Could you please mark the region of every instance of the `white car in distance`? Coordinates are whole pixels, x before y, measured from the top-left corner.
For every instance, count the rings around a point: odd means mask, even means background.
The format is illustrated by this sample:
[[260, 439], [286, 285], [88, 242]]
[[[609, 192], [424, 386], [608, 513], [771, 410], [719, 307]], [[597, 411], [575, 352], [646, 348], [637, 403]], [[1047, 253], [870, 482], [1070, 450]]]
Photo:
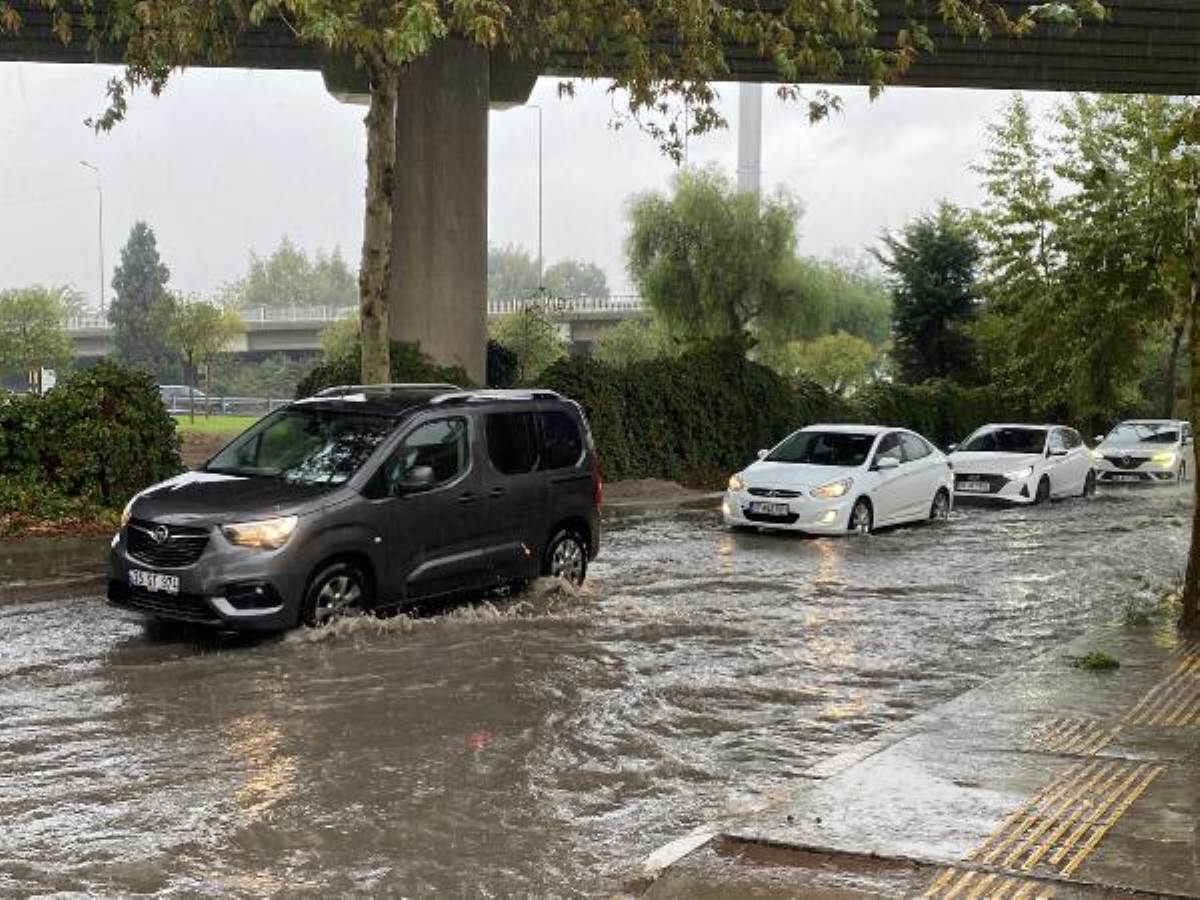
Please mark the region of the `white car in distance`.
[[1065, 426], [1010, 424], [990, 424], [977, 429], [962, 444], [951, 447], [950, 459], [955, 475], [955, 492], [957, 497], [975, 497], [1021, 504], [1039, 504], [1053, 498], [1091, 495], [1096, 483], [1090, 452], [1077, 432]]
[[1168, 483], [1185, 481], [1192, 470], [1191, 465], [1195, 459], [1191, 423], [1179, 420], [1131, 420], [1120, 423], [1106, 435], [1097, 437], [1098, 446], [1091, 453], [1100, 483]]
[[952, 508], [953, 476], [946, 457], [924, 438], [909, 430], [866, 425], [814, 425], [798, 430], [770, 450], [759, 450], [759, 460], [731, 477], [722, 505], [724, 522], [730, 526], [794, 531], [814, 534], [869, 533], [876, 528], [914, 521], [947, 519]]

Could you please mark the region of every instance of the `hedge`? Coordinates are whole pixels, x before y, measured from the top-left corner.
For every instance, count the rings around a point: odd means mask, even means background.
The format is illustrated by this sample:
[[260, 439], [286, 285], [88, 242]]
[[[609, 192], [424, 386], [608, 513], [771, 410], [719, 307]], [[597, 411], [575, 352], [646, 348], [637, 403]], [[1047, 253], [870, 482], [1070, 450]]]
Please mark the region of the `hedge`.
[[118, 506], [143, 487], [178, 473], [183, 469], [174, 422], [166, 412], [154, 380], [148, 375], [104, 362], [71, 375], [44, 396], [0, 395], [0, 476], [6, 498], [35, 496], [37, 492], [105, 506]]
[[[472, 386], [471, 380], [462, 367], [449, 367], [439, 366], [421, 353], [418, 345], [404, 342], [392, 342], [390, 346], [391, 381], [398, 383], [448, 383], [466, 387]], [[352, 353], [342, 358], [319, 364], [300, 381], [296, 389], [296, 398], [311, 396], [326, 388], [342, 385], [361, 383], [361, 349], [357, 347]], [[489, 340], [487, 348], [487, 380], [492, 387], [509, 387], [515, 380], [518, 366], [515, 353]]]

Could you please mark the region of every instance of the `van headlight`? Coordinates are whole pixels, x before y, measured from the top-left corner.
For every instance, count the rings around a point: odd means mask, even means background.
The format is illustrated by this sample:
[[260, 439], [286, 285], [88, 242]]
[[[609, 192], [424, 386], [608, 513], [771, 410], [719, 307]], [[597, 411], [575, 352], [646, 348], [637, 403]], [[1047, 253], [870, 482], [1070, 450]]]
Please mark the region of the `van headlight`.
[[1165, 468], [1169, 468], [1175, 464], [1177, 457], [1174, 452], [1158, 452], [1153, 454], [1151, 458], [1152, 463], [1160, 465]]
[[1027, 466], [1019, 469], [1013, 470], [1005, 473], [1005, 478], [1010, 481], [1020, 481], [1029, 477], [1033, 472], [1033, 466]]
[[745, 483], [741, 473], [736, 473], [730, 477], [728, 484], [728, 489], [731, 491], [741, 491], [745, 489]]
[[295, 515], [271, 519], [222, 525], [221, 532], [230, 543], [239, 546], [273, 550], [282, 547], [290, 537], [299, 521]]
[[812, 496], [823, 499], [832, 499], [844, 496], [850, 489], [853, 483], [852, 478], [847, 478], [815, 488], [812, 492]]

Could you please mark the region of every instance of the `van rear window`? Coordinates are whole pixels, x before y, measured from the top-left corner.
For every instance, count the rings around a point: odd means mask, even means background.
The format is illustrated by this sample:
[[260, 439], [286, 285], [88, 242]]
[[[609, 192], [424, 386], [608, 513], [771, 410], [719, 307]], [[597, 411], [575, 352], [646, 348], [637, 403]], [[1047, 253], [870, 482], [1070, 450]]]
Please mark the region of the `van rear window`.
[[543, 468], [550, 469], [568, 468], [577, 464], [583, 451], [583, 438], [575, 421], [569, 414], [559, 411], [548, 411], [539, 413], [545, 452]]

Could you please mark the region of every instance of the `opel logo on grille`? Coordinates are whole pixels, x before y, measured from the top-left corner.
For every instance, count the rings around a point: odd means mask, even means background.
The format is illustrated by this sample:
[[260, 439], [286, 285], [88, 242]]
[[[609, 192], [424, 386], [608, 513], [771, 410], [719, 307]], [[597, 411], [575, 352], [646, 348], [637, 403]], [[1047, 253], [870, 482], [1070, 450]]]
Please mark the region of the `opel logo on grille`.
[[153, 530], [152, 535], [154, 542], [161, 545], [168, 541], [170, 534], [168, 528], [164, 525], [159, 525]]

